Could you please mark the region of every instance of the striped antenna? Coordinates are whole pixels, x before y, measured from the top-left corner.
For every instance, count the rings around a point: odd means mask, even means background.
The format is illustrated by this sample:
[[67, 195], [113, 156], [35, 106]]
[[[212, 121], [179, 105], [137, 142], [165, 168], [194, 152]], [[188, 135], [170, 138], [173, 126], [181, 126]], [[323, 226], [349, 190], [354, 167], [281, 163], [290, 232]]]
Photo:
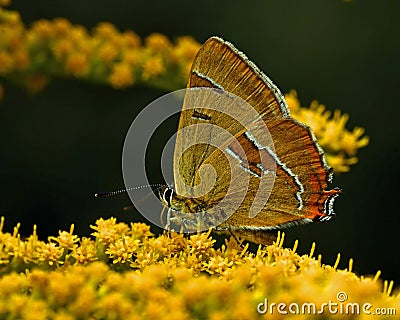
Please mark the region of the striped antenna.
[[165, 185], [161, 184], [150, 184], [148, 185], [133, 187], [128, 188], [115, 191], [107, 192], [103, 192], [95, 193], [95, 195], [93, 195], [97, 198], [102, 197], [107, 197], [116, 195], [128, 192], [129, 191], [141, 189], [151, 187], [162, 187]]

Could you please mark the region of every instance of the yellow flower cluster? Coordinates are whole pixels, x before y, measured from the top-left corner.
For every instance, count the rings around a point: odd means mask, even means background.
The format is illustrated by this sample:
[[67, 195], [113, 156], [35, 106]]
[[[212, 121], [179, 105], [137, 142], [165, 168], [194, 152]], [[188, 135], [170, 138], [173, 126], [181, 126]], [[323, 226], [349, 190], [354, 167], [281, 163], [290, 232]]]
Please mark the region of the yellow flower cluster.
[[[281, 319], [285, 316], [297, 319], [308, 319], [320, 311], [324, 303], [336, 303], [336, 314], [324, 307], [323, 319], [337, 319], [338, 315], [346, 316], [338, 307], [347, 308], [347, 304], [371, 305], [367, 311], [374, 312], [378, 309], [393, 313], [400, 307], [400, 295], [392, 294], [393, 282], [384, 282], [383, 293], [379, 273], [374, 277], [358, 277], [352, 271], [352, 259], [347, 270], [338, 270], [339, 256], [334, 266], [322, 265], [321, 256], [313, 257], [315, 246], [311, 248], [310, 254], [301, 256], [296, 253], [297, 241], [293, 249], [283, 248], [283, 237], [278, 238], [275, 244], [265, 247], [260, 246], [256, 253], [249, 252], [247, 246], [241, 247], [232, 238], [219, 248], [215, 248], [210, 232], [188, 236], [173, 233], [154, 236], [147, 225], [140, 223], [124, 224], [111, 219], [99, 219], [93, 227], [93, 238], [81, 238], [73, 234], [73, 226], [69, 232], [60, 231], [58, 236], [49, 238], [48, 242], [39, 241], [35, 229], [31, 236], [22, 240], [16, 227], [13, 233], [2, 232], [4, 219], [1, 220], [0, 243], [0, 319], [7, 319], [182, 319], [255, 319], [264, 317], [270, 319]], [[360, 309], [359, 315], [355, 308], [352, 319], [371, 319]], [[289, 314], [283, 316], [278, 310], [278, 303], [287, 305], [286, 309], [279, 309]]]
[[[179, 89], [185, 87], [192, 62], [201, 44], [190, 37], [179, 37], [174, 44], [164, 35], [156, 33], [150, 35], [142, 41], [133, 31], [120, 32], [110, 23], [99, 23], [91, 32], [81, 25], [74, 25], [64, 18], [58, 18], [51, 20], [38, 20], [26, 29], [17, 12], [4, 9], [1, 6], [10, 3], [6, 0], [0, 3], [0, 77], [17, 83], [26, 87], [32, 92], [40, 91], [51, 77], [72, 77], [84, 79], [91, 82], [111, 85], [113, 88], [120, 89], [139, 84], [170, 90]], [[315, 133], [320, 144], [326, 152], [327, 160], [337, 173], [349, 171], [349, 166], [357, 162], [356, 153], [358, 149], [367, 145], [369, 141], [367, 136], [363, 136], [364, 129], [357, 127], [351, 132], [345, 129], [348, 115], [336, 110], [333, 115], [317, 102], [312, 102], [310, 108], [301, 107], [296, 95], [294, 91], [286, 95], [293, 117], [311, 126]], [[0, 84], [0, 101], [4, 93]]]
[[318, 103], [318, 101], [312, 101], [309, 108], [301, 106], [296, 91], [293, 90], [284, 96], [290, 108], [291, 116], [303, 123], [309, 125], [312, 129], [320, 145], [324, 150], [328, 163], [337, 173], [342, 172], [346, 172], [350, 170], [349, 166], [359, 162], [356, 156], [358, 149], [367, 146], [369, 142], [369, 137], [364, 135], [364, 128], [356, 127], [351, 131], [347, 130], [345, 126], [349, 118], [348, 114], [343, 114], [337, 109], [333, 114], [323, 105]]
[[118, 31], [112, 24], [104, 22], [99, 24], [90, 31], [80, 25], [74, 25], [64, 18], [56, 18], [52, 20], [41, 19], [33, 23], [29, 29], [25, 27], [18, 13], [0, 7], [0, 77], [16, 82], [27, 87], [30, 91], [35, 92], [43, 88], [50, 77], [77, 77], [97, 83], [108, 84], [115, 88], [119, 89], [142, 83], [146, 85], [169, 90], [185, 87], [189, 69], [200, 44], [190, 37], [178, 37], [173, 45], [166, 36], [157, 33], [149, 35], [142, 44], [141, 39], [133, 32], [128, 30], [123, 32]]

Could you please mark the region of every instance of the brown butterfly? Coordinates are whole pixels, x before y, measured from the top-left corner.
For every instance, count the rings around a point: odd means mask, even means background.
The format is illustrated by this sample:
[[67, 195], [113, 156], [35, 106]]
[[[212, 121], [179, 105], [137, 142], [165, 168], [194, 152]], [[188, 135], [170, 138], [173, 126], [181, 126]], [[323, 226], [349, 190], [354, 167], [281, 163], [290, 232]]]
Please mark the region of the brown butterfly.
[[[332, 179], [332, 170], [327, 166], [324, 155], [309, 127], [291, 118], [284, 97], [270, 79], [230, 43], [213, 36], [205, 42], [197, 54], [192, 66], [176, 139], [174, 159], [174, 171], [175, 187], [164, 187], [160, 194], [161, 201], [168, 207], [168, 228], [171, 222], [190, 232], [211, 227], [218, 231], [226, 231], [238, 237], [258, 243], [270, 243], [274, 231], [297, 224], [328, 220], [334, 215], [333, 208], [334, 199], [340, 193], [340, 189], [325, 190]], [[252, 110], [245, 109], [244, 103], [250, 105]]]

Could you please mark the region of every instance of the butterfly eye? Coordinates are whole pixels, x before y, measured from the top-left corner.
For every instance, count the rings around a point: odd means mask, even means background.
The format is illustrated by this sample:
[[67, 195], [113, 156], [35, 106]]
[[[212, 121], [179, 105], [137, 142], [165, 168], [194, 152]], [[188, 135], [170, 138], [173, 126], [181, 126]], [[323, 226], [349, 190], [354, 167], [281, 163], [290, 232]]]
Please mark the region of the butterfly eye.
[[173, 189], [167, 186], [168, 187], [165, 187], [162, 197], [163, 201], [164, 200], [166, 204], [167, 202], [168, 207], [171, 207], [171, 203], [174, 193]]

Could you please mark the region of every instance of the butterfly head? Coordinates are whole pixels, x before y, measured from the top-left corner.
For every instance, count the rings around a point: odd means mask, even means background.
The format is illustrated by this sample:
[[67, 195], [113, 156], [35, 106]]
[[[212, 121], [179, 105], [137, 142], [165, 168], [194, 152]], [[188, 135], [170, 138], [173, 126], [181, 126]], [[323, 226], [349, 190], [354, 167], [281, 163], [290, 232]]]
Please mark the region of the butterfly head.
[[160, 188], [159, 189], [159, 198], [163, 206], [178, 212], [186, 212], [188, 211], [186, 207], [189, 203], [188, 199], [184, 199], [177, 195], [177, 194], [172, 186], [166, 185]]
[[173, 199], [176, 194], [174, 190], [171, 186], [166, 185], [159, 189], [159, 197], [162, 204], [166, 207], [171, 208], [173, 201]]
[[184, 196], [177, 194], [172, 186], [166, 185], [159, 189], [159, 198], [163, 206], [167, 207], [168, 209], [172, 209], [173, 211], [178, 212], [182, 214], [193, 214], [197, 212], [203, 212], [206, 207], [206, 205], [203, 198], [188, 198]]

